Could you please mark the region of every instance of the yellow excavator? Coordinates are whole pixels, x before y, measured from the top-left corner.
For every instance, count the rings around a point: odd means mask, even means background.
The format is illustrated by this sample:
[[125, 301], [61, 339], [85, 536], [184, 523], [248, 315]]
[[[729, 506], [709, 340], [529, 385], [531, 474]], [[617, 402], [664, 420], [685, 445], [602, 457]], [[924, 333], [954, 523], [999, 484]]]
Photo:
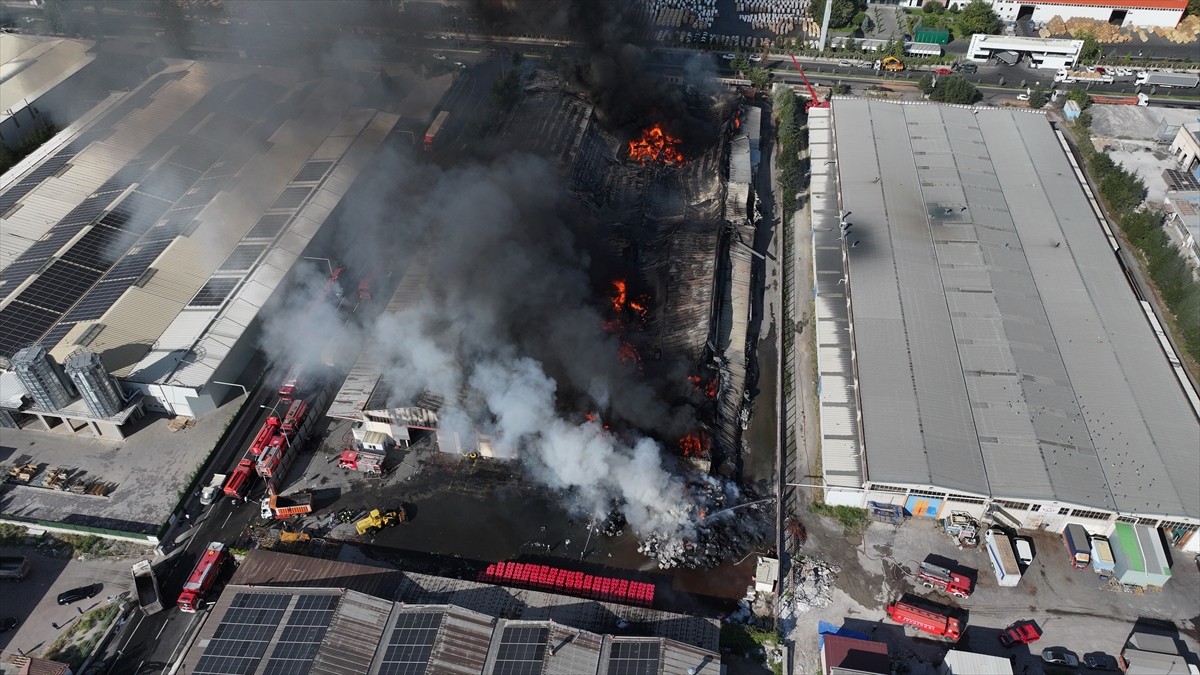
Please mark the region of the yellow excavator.
[[359, 535], [373, 535], [379, 531], [382, 527], [393, 527], [405, 521], [405, 512], [403, 508], [398, 509], [383, 511], [376, 509], [371, 510], [367, 516], [356, 522], [355, 527]]

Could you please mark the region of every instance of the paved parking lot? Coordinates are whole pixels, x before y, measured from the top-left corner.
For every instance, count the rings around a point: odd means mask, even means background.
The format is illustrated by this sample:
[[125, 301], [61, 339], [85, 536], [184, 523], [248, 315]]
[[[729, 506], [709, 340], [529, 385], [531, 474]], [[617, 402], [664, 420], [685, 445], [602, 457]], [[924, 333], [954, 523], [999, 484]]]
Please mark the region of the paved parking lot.
[[[26, 579], [16, 582], [6, 582], [3, 588], [3, 600], [0, 604], [0, 616], [14, 616], [21, 622], [15, 631], [0, 634], [0, 652], [29, 653], [49, 646], [63, 630], [67, 629], [81, 614], [116, 600], [131, 587], [130, 567], [137, 558], [103, 559], [82, 561], [48, 557], [24, 549], [0, 548], [0, 556], [23, 555], [30, 559], [32, 568]], [[56, 599], [62, 591], [99, 582], [104, 587], [95, 597], [65, 606], [58, 605]]]
[[38, 464], [41, 468], [58, 467], [70, 471], [68, 483], [97, 481], [107, 484], [112, 491], [106, 496], [74, 494], [69, 491], [10, 484], [0, 485], [0, 513], [39, 519], [103, 527], [129, 532], [153, 534], [170, 516], [195, 469], [203, 463], [242, 400], [239, 396], [202, 419], [195, 426], [172, 433], [164, 416], [148, 414], [125, 440], [115, 441], [55, 430], [5, 429], [0, 447], [0, 468], [27, 462]]
[[[803, 551], [842, 566], [831, 606], [799, 614], [792, 634], [797, 650], [796, 672], [812, 672], [817, 661], [817, 622], [823, 620], [867, 633], [875, 640], [889, 642], [893, 657], [900, 656], [918, 673], [935, 662], [948, 645], [907, 635], [902, 628], [884, 620], [884, 605], [904, 595], [962, 608], [967, 630], [958, 647], [969, 651], [1004, 656], [1016, 655], [1016, 673], [1043, 673], [1039, 655], [1044, 647], [1063, 646], [1080, 655], [1096, 652], [1118, 655], [1136, 620], [1168, 621], [1177, 626], [1193, 656], [1200, 655], [1196, 634], [1200, 610], [1200, 572], [1190, 556], [1176, 551], [1171, 580], [1161, 593], [1134, 594], [1114, 592], [1101, 585], [1094, 571], [1071, 568], [1059, 534], [1023, 532], [1034, 540], [1035, 558], [1017, 588], [999, 588], [988, 561], [985, 548], [960, 549], [929, 520], [912, 519], [898, 529], [873, 523], [860, 543], [843, 536], [838, 525], [811, 515], [807, 518], [810, 540]], [[925, 559], [943, 563], [956, 561], [959, 572], [977, 579], [974, 596], [957, 602], [930, 591], [915, 594], [912, 580], [903, 570], [913, 570]], [[1042, 641], [1007, 652], [998, 643], [998, 632], [1011, 623], [1027, 619], [1035, 620], [1044, 631]]]

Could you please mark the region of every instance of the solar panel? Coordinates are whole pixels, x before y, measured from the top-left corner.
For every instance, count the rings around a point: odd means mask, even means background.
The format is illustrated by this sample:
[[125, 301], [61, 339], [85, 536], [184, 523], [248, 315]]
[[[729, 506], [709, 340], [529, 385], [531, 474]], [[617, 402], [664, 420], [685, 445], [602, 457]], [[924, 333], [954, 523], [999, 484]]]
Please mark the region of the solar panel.
[[0, 326], [4, 326], [0, 333], [0, 355], [10, 358], [19, 350], [35, 343], [58, 318], [59, 314], [28, 305], [19, 301], [14, 301], [0, 310]]
[[136, 246], [109, 271], [107, 278], [136, 278], [142, 274], [167, 247], [172, 240], [166, 239], [148, 242], [144, 241]]
[[138, 190], [147, 194], [172, 203], [178, 200], [201, 176], [201, 172], [182, 167], [168, 161], [142, 178]]
[[204, 123], [202, 127], [194, 132], [197, 136], [208, 139], [227, 145], [241, 136], [253, 124], [250, 120], [224, 112], [219, 112]]
[[436, 612], [405, 612], [398, 617], [380, 665], [379, 675], [423, 675], [431, 655], [444, 615]]
[[126, 165], [110, 178], [96, 190], [94, 194], [99, 195], [107, 195], [122, 192], [127, 189], [135, 182], [144, 175], [146, 169], [146, 165]]
[[497, 654], [493, 675], [538, 675], [542, 670], [549, 632], [547, 628], [535, 626], [507, 626], [504, 630]]
[[228, 180], [225, 176], [198, 181], [176, 204], [177, 207], [182, 208], [201, 206], [208, 204], [216, 194], [225, 188]]
[[193, 673], [208, 675], [248, 674], [255, 672], [270, 643], [284, 615], [292, 596], [284, 594], [243, 593], [237, 593], [204, 650]]
[[274, 239], [283, 228], [291, 217], [291, 214], [264, 214], [259, 220], [251, 229], [247, 234], [245, 238], [251, 238]]
[[76, 324], [73, 322], [67, 322], [59, 320], [54, 326], [38, 343], [49, 351], [62, 340], [62, 339]]
[[139, 237], [135, 234], [98, 225], [93, 227], [65, 253], [59, 258], [92, 269], [102, 273], [106, 271], [119, 259], [126, 254]]
[[55, 229], [70, 225], [77, 225], [81, 226], [89, 224], [99, 216], [113, 200], [113, 194], [90, 196], [82, 202], [59, 221]]
[[202, 207], [194, 207], [185, 209], [172, 210], [167, 213], [164, 219], [152, 228], [145, 237], [146, 241], [163, 238], [172, 239], [178, 235], [186, 233], [192, 229], [195, 218]]
[[63, 321], [82, 321], [99, 319], [136, 281], [137, 277], [131, 278], [105, 279], [94, 287], [69, 311], [63, 316]]
[[274, 675], [306, 675], [310, 670], [319, 650], [339, 602], [339, 597], [332, 595], [304, 595], [298, 597], [291, 614], [266, 665], [264, 672]]
[[121, 212], [127, 215], [122, 229], [140, 234], [146, 231], [166, 213], [172, 204], [139, 191], [134, 191], [126, 196], [118, 205], [113, 208], [113, 212]]
[[52, 264], [18, 296], [19, 300], [38, 306], [57, 314], [64, 312], [79, 299], [88, 288], [98, 280], [102, 273], [98, 271], [72, 264], [59, 259]]
[[334, 163], [333, 161], [319, 160], [314, 160], [306, 163], [294, 178], [292, 182], [315, 182], [320, 180]]
[[219, 267], [217, 271], [246, 271], [250, 269], [260, 256], [267, 249], [267, 244], [239, 244]]
[[0, 272], [0, 298], [4, 297], [14, 288], [45, 264], [49, 258], [49, 254], [36, 257], [29, 257], [23, 256]]
[[253, 118], [260, 118], [287, 90], [276, 84], [256, 79], [229, 99], [230, 107], [246, 117]]
[[660, 644], [656, 642], [636, 642], [616, 641], [611, 644], [609, 657], [607, 675], [657, 675], [660, 656]]
[[188, 305], [192, 307], [209, 307], [221, 305], [239, 282], [241, 278], [232, 278], [218, 277], [209, 279]]
[[189, 169], [201, 175], [209, 170], [227, 145], [202, 139], [193, 138], [178, 149], [169, 159], [169, 163]]
[[312, 188], [295, 186], [285, 188], [269, 209], [273, 210], [292, 209], [297, 208], [308, 196], [312, 192]]

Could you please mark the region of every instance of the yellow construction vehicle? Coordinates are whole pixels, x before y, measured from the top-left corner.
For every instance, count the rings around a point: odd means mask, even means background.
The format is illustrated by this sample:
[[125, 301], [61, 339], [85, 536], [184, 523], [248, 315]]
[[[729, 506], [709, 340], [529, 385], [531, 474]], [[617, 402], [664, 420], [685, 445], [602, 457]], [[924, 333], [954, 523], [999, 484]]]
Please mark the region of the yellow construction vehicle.
[[374, 509], [364, 518], [356, 522], [355, 526], [359, 535], [372, 535], [376, 533], [384, 526], [393, 527], [405, 521], [405, 513], [402, 507], [394, 510], [382, 511], [378, 509]]
[[310, 541], [312, 537], [310, 534], [303, 532], [287, 532], [285, 531], [280, 533], [279, 540], [282, 543], [302, 543]]
[[882, 69], [890, 71], [903, 71], [905, 68], [904, 64], [897, 58], [893, 56], [887, 56], [881, 61]]

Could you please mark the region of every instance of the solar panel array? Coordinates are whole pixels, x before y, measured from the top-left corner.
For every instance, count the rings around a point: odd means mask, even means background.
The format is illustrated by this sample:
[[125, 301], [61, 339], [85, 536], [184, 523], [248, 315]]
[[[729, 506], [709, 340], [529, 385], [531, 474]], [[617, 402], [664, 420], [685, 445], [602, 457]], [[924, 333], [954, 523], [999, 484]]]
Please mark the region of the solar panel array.
[[283, 594], [237, 593], [197, 663], [194, 675], [248, 675], [255, 671], [279, 625], [293, 596]]
[[281, 632], [264, 670], [264, 675], [306, 675], [310, 671], [339, 603], [339, 595], [303, 595], [298, 597], [287, 623]]
[[656, 642], [634, 642], [620, 641], [611, 643], [607, 675], [657, 675], [660, 657], [660, 644]]
[[380, 665], [379, 675], [424, 675], [443, 619], [442, 612], [413, 612], [402, 614], [398, 617]]
[[536, 626], [506, 626], [504, 630], [498, 650], [492, 675], [538, 675], [542, 671], [549, 633], [548, 628]]
[[[0, 297], [36, 273], [42, 274], [0, 311], [0, 355], [11, 357], [20, 348], [38, 342], [50, 349], [80, 321], [96, 320], [142, 276], [175, 236], [191, 232], [197, 212], [229, 183], [228, 167], [214, 168], [225, 149], [254, 124], [254, 119], [285, 92], [282, 88], [250, 78], [219, 83], [137, 156], [55, 225], [0, 274]], [[44, 180], [59, 171], [91, 142], [105, 137], [132, 111], [147, 104], [155, 91], [185, 73], [160, 76], [101, 119], [96, 128], [85, 132], [0, 196], [0, 214], [6, 211]], [[221, 304], [237, 282], [213, 278], [192, 302], [203, 307]], [[251, 102], [252, 115], [239, 117], [221, 110], [246, 110], [227, 104], [230, 97]], [[189, 134], [194, 126], [206, 118], [204, 138]], [[79, 238], [55, 261], [65, 244]], [[299, 193], [289, 193], [286, 200], [294, 200]], [[210, 170], [219, 177], [205, 179]]]

